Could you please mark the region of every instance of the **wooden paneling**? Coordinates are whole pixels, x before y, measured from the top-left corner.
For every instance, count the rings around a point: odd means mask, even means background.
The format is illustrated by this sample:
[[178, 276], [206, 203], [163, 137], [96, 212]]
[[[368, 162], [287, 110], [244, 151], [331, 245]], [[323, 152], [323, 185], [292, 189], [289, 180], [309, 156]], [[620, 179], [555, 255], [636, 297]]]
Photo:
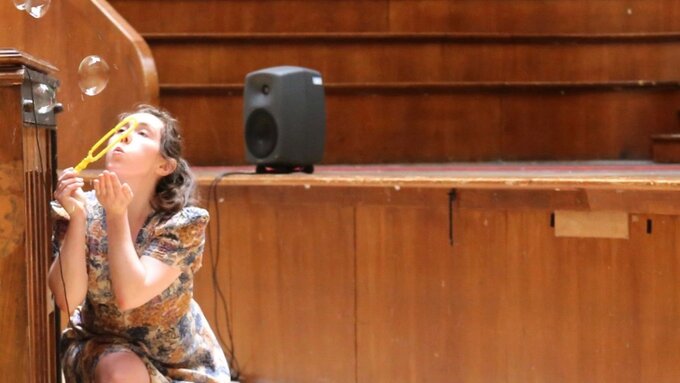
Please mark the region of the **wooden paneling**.
[[[53, 1], [43, 17], [38, 20], [16, 9], [11, 1], [0, 2], [0, 46], [15, 48], [49, 61], [60, 70], [54, 76], [62, 82], [57, 96], [65, 110], [59, 115], [58, 154], [60, 168], [72, 167], [87, 154], [87, 150], [107, 131], [115, 125], [118, 113], [129, 110], [136, 102], [158, 102], [158, 81], [153, 59], [146, 43], [105, 0], [88, 1]], [[79, 76], [78, 71], [80, 62], [88, 55], [99, 55], [110, 67], [109, 81], [104, 91], [94, 97], [83, 94], [78, 84]]]
[[652, 158], [654, 162], [669, 163], [675, 163], [680, 162], [680, 135], [676, 134], [663, 134], [661, 135], [655, 135], [651, 137], [652, 141]]
[[[53, 128], [42, 125], [24, 124], [22, 108], [22, 83], [30, 79], [25, 67], [38, 68], [48, 68], [49, 64], [35, 62], [33, 58], [18, 59], [18, 52], [6, 50], [0, 55], [0, 130], [5, 138], [0, 144], [0, 320], [2, 326], [0, 333], [0, 367], [3, 371], [3, 380], [32, 383], [53, 383], [57, 379], [55, 317], [46, 279], [51, 251], [50, 233], [51, 226], [47, 208], [52, 189], [51, 175], [54, 169], [52, 144], [54, 137]], [[53, 80], [43, 76], [45, 81], [54, 87]], [[41, 76], [36, 71], [33, 76]]]
[[[446, 198], [431, 202], [429, 207], [406, 208], [398, 206], [368, 206], [357, 209], [357, 302], [359, 381], [377, 382], [416, 381], [441, 382], [487, 382], [504, 381], [507, 356], [503, 347], [498, 347], [506, 326], [502, 309], [506, 275], [503, 257], [505, 223], [503, 213], [485, 212], [458, 216], [455, 221], [455, 246], [449, 246], [448, 225], [448, 204]], [[480, 229], [479, 223], [486, 220], [489, 224]], [[470, 232], [474, 226], [476, 232], [473, 239]]]
[[[0, 258], [0, 308], [0, 316], [2, 320], [2, 331], [0, 331], [0, 343], [3, 351], [0, 355], [0, 366], [7, 381], [29, 382], [31, 361], [27, 349], [28, 338], [27, 325], [29, 318], [28, 306], [26, 302], [27, 265], [24, 253], [23, 239], [25, 234], [23, 203], [23, 176], [21, 166], [16, 166], [22, 162], [22, 146], [10, 144], [10, 140], [5, 139], [0, 142], [1, 171], [0, 176], [1, 183], [0, 196], [3, 219], [0, 223], [0, 240], [2, 244]], [[17, 106], [21, 97], [18, 86], [13, 88], [0, 86], [0, 110], [3, 116], [0, 120], [0, 129], [8, 136], [12, 135], [19, 140], [22, 138], [20, 113], [12, 112], [12, 108]]]
[[[388, 22], [385, 15], [387, 1], [383, 0], [350, 0], [316, 1], [312, 3], [306, 0], [271, 1], [250, 0], [240, 1], [186, 0], [173, 1], [155, 0], [113, 0], [112, 4], [141, 33], [170, 31], [175, 32], [237, 32], [336, 31], [368, 31], [387, 28]], [[185, 17], [188, 12], [198, 17]], [[165, 20], [174, 20], [171, 26]]]
[[242, 125], [243, 106], [241, 96], [216, 94], [196, 94], [191, 92], [186, 94], [164, 94], [161, 98], [161, 105], [174, 113], [181, 123], [184, 131], [184, 155], [191, 165], [206, 166], [233, 163], [245, 163], [245, 143]]
[[[514, 92], [510, 91], [470, 92], [442, 91], [423, 93], [368, 90], [358, 92], [326, 92], [327, 124], [326, 148], [323, 162], [327, 164], [346, 163], [391, 163], [466, 161], [528, 160], [643, 159], [651, 157], [650, 134], [671, 132], [677, 129], [676, 113], [680, 100], [677, 90], [603, 91], [558, 91]], [[235, 91], [198, 93], [187, 91], [169, 91], [162, 94], [162, 105], [176, 113], [190, 134], [186, 135], [186, 155], [192, 164], [201, 166], [245, 163], [242, 120], [242, 93]]]
[[[678, 291], [675, 285], [677, 262], [674, 255], [675, 242], [672, 238], [676, 229], [667, 225], [676, 218], [660, 216], [653, 217], [655, 226], [662, 226], [651, 234], [646, 233], [646, 217], [634, 216], [631, 222], [631, 238], [627, 241], [620, 240], [552, 239], [545, 225], [533, 225], [526, 218], [509, 216], [514, 225], [523, 227], [524, 236], [515, 231], [509, 234], [508, 255], [516, 266], [513, 273], [522, 283], [515, 292], [519, 304], [516, 324], [521, 324], [514, 332], [520, 341], [511, 353], [519, 358], [509, 365], [517, 367], [511, 374], [509, 381], [622, 382], [673, 381], [679, 372], [674, 361], [659, 356], [660, 351], [678, 347], [678, 334], [672, 323], [677, 320]], [[667, 298], [660, 304], [657, 293]], [[667, 335], [662, 337], [658, 336], [659, 331]]]
[[[352, 31], [385, 32], [435, 31], [442, 32], [535, 33], [607, 33], [648, 31], [653, 32], [680, 31], [680, 5], [675, 0], [596, 0], [559, 0], [547, 1], [525, 0], [451, 0], [447, 1], [437, 0], [327, 0], [310, 2], [305, 0], [280, 1], [276, 0], [214, 1], [206, 0], [111, 0], [112, 4], [141, 32], [344, 32]], [[196, 17], [183, 17], [187, 14], [196, 14]], [[163, 20], [173, 20], [172, 25]]]
[[158, 68], [161, 84], [242, 84], [247, 73], [263, 68], [281, 65], [292, 65], [312, 68], [321, 72], [326, 83], [443, 82], [597, 82], [630, 80], [677, 81], [680, 77], [680, 69], [674, 63], [680, 61], [680, 36], [662, 42], [652, 36], [634, 40], [621, 36], [612, 36], [611, 40], [601, 41], [585, 38], [574, 40], [558, 36], [551, 39], [522, 40], [501, 36], [479, 39], [469, 36], [445, 35], [403, 35], [399, 36], [351, 34], [347, 36], [330, 36], [318, 35], [293, 37], [289, 40], [274, 35], [262, 39], [237, 36], [228, 36], [203, 39], [199, 37], [153, 38], [149, 40]]
[[[634, 237], [629, 249], [630, 263], [628, 267], [631, 278], [619, 282], [618, 286], [625, 295], [627, 291], [633, 315], [618, 317], [623, 324], [627, 321], [635, 325], [637, 332], [626, 338], [633, 339], [630, 347], [640, 347], [636, 355], [640, 364], [639, 381], [672, 382], [680, 377], [680, 367], [674, 357], [680, 347], [680, 329], [676, 324], [680, 318], [680, 289], [677, 282], [680, 277], [680, 259], [677, 255], [680, 248], [678, 241], [680, 230], [680, 221], [677, 216], [641, 215], [632, 217], [631, 233]], [[651, 222], [651, 233], [647, 232]]]
[[636, 329], [628, 319], [635, 308], [629, 303], [635, 289], [629, 284], [634, 279], [627, 265], [632, 254], [626, 252], [627, 240], [556, 239], [550, 226], [548, 214], [539, 212], [513, 212], [508, 214], [508, 225], [506, 258], [508, 266], [508, 299], [510, 303], [508, 338], [508, 354], [511, 358], [508, 364], [508, 380], [512, 381], [597, 382], [619, 381], [624, 382], [638, 382], [639, 363], [635, 356], [640, 352], [635, 343]]
[[651, 158], [651, 141], [649, 136], [656, 133], [677, 131], [678, 124], [675, 112], [680, 104], [677, 91], [648, 92], [584, 93], [572, 93], [567, 90], [564, 94], [560, 93], [539, 95], [528, 95], [524, 97], [510, 97], [503, 99], [504, 120], [503, 137], [503, 155], [508, 159], [532, 159], [536, 160], [565, 159], [642, 159]]
[[[448, 188], [409, 188], [345, 186], [327, 187], [278, 186], [270, 181], [268, 185], [244, 186], [233, 184], [219, 186], [222, 238], [229, 271], [218, 276], [230, 289], [234, 335], [246, 378], [268, 381], [473, 382], [673, 382], [680, 378], [678, 352], [680, 348], [680, 288], [677, 283], [680, 264], [676, 255], [679, 222], [676, 216], [630, 213], [630, 239], [557, 238], [550, 223], [550, 206], [532, 204], [538, 192], [515, 188], [515, 193], [531, 192], [515, 206], [482, 205], [475, 189], [460, 191], [449, 222]], [[197, 280], [197, 291], [207, 292], [208, 279]], [[200, 301], [209, 319], [211, 306]], [[449, 243], [450, 222], [453, 228], [453, 244]], [[552, 189], [543, 191], [548, 197], [556, 193]]]
[[676, 31], [680, 29], [680, 23], [674, 19], [680, 12], [680, 5], [674, 0], [649, 1], [641, 0], [624, 1], [614, 0], [558, 0], [546, 1], [524, 0], [478, 0], [450, 1], [428, 0], [421, 1], [399, 0], [391, 0], [389, 12], [390, 26], [402, 30], [420, 30], [476, 32], [527, 33], [608, 33], [650, 31]]
[[[508, 230], [502, 234], [507, 247], [502, 251], [506, 274], [505, 279], [506, 284], [497, 292], [504, 297], [504, 339], [499, 342], [498, 347], [504, 349], [507, 355], [506, 380], [563, 382], [572, 381], [579, 373], [578, 364], [574, 360], [579, 331], [588, 331], [578, 327], [578, 299], [571, 290], [576, 283], [575, 276], [578, 272], [573, 258], [563, 258], [557, 256], [548, 212], [519, 210], [506, 211], [505, 220]], [[476, 231], [484, 225], [484, 221], [478, 222], [469, 227], [472, 242]]]
[[228, 237], [219, 232], [225, 229], [227, 222], [230, 218], [226, 214], [224, 204], [212, 201], [214, 195], [210, 188], [205, 186], [200, 188], [201, 205], [209, 211], [210, 221], [206, 234], [206, 239], [201, 268], [194, 281], [194, 297], [199, 303], [216, 336], [221, 344], [226, 355], [231, 351], [231, 340], [229, 332], [230, 324], [234, 317], [230, 315], [231, 299], [231, 254], [227, 248], [229, 242]]
[[[592, 176], [584, 175], [573, 177], [573, 170], [564, 169], [553, 173], [554, 175], [565, 174], [561, 184], [550, 185], [553, 189], [534, 188], [530, 189], [513, 188], [501, 189], [494, 187], [488, 190], [480, 189], [459, 191], [456, 205], [469, 209], [526, 209], [588, 211], [624, 211], [634, 213], [643, 213], [665, 215], [680, 215], [680, 202], [677, 197], [677, 192], [670, 190], [642, 190], [638, 187], [623, 187], [624, 178], [602, 169], [601, 174], [608, 178], [612, 188], [606, 189], [595, 188], [590, 185], [584, 185], [583, 181], [592, 180]], [[651, 171], [646, 171], [641, 179], [652, 185]]]
[[[347, 95], [327, 96], [327, 127], [324, 163], [348, 163], [442, 161], [449, 159], [473, 159], [494, 158], [500, 151], [500, 100], [492, 95], [481, 95], [475, 98], [462, 95], [435, 95], [420, 97], [398, 95]], [[162, 98], [163, 105], [175, 111], [185, 123], [186, 130], [196, 133], [186, 140], [186, 154], [191, 163], [196, 165], [237, 164], [245, 162], [242, 120], [242, 98], [238, 96], [211, 95], [204, 97], [164, 94]], [[212, 122], [193, 129], [192, 121], [206, 120], [206, 116], [210, 116]]]
[[[227, 292], [238, 362], [249, 381], [332, 382], [355, 381], [355, 291], [353, 229], [354, 212], [352, 207], [339, 204], [308, 204], [295, 198], [281, 204], [239, 201], [234, 204], [229, 190], [220, 188], [218, 198], [227, 200], [219, 204], [221, 232], [219, 231], [221, 260], [218, 266], [221, 271], [217, 276]], [[196, 296], [210, 321], [215, 323], [211, 269], [211, 263], [205, 258], [201, 277], [196, 280]], [[226, 322], [223, 316], [217, 327], [223, 334], [227, 334]], [[216, 255], [217, 247], [211, 246], [206, 257]], [[212, 228], [216, 223], [215, 207], [213, 204]], [[251, 214], [253, 209], [259, 212], [255, 215]], [[206, 189], [203, 197], [208, 198]]]

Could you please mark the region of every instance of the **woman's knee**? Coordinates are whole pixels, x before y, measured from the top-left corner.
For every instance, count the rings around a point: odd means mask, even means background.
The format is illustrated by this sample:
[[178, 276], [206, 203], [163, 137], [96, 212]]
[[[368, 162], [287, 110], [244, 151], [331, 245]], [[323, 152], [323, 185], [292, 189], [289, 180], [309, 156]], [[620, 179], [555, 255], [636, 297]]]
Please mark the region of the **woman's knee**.
[[101, 357], [95, 369], [95, 383], [147, 383], [151, 380], [148, 371], [142, 360], [135, 354], [131, 352], [114, 352]]

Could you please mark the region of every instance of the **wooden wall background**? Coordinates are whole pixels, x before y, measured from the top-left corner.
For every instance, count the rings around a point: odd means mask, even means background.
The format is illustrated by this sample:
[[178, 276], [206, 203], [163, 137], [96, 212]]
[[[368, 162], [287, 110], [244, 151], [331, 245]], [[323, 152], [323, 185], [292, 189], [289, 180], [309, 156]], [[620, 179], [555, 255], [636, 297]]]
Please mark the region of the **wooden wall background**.
[[[229, 1], [199, 0], [112, 0], [115, 6], [141, 33], [177, 32], [305, 32], [393, 32], [426, 31], [509, 33], [609, 33], [632, 32], [675, 32], [680, 26], [680, 5], [674, 0], [660, 0], [652, 2], [644, 0], [602, 0], [595, 2], [584, 0], [563, 1], [505, 0], [467, 0], [463, 1], [413, 0], [319, 0], [311, 2], [303, 0], [251, 0]], [[186, 17], [182, 10], [194, 6], [201, 16], [200, 20]], [[170, 25], [164, 21], [169, 18], [176, 20]], [[155, 18], [146, 18], [146, 14], [157, 14]], [[131, 10], [144, 10], [136, 13]]]
[[243, 164], [244, 158], [242, 118], [242, 83], [246, 73], [266, 67], [287, 64], [315, 68], [324, 75], [327, 103], [327, 148], [324, 163], [383, 163], [526, 160], [650, 159], [652, 134], [678, 132], [678, 105], [680, 40], [677, 1], [540, 1], [526, 0], [412, 1], [396, 0], [328, 1], [183, 1], [115, 0], [111, 2], [148, 41], [158, 66], [162, 104], [175, 112], [193, 134], [187, 136], [188, 157], [193, 164], [209, 166]]

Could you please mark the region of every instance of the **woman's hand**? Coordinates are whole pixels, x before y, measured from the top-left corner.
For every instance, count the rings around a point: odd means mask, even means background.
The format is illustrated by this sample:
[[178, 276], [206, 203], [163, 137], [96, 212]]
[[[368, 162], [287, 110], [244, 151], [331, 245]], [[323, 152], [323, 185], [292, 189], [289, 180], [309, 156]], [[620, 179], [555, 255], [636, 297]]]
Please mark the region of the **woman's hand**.
[[98, 177], [94, 182], [94, 187], [97, 198], [106, 211], [107, 215], [120, 215], [127, 212], [127, 208], [132, 200], [133, 196], [132, 190], [127, 183], [121, 184], [116, 174], [105, 170]]
[[68, 214], [72, 218], [77, 216], [82, 217], [86, 217], [86, 198], [82, 188], [84, 186], [84, 182], [82, 178], [77, 176], [77, 173], [71, 168], [67, 168], [59, 178], [57, 184], [54, 194], [54, 199], [58, 201]]

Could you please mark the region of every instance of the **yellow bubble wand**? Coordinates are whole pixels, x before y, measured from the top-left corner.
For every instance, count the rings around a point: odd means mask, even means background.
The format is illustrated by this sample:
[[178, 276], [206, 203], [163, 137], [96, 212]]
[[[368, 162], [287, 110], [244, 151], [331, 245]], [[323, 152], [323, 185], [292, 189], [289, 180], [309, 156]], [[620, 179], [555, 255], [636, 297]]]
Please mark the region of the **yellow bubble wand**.
[[[88, 152], [88, 155], [75, 166], [74, 171], [78, 173], [86, 168], [90, 164], [95, 162], [101, 158], [105, 154], [117, 145], [121, 141], [127, 137], [137, 128], [138, 122], [133, 116], [128, 116], [120, 122], [100, 139], [97, 143], [94, 144]], [[95, 155], [93, 153], [109, 139], [114, 134], [128, 123], [131, 124], [126, 131], [119, 135], [113, 140], [103, 149]]]

